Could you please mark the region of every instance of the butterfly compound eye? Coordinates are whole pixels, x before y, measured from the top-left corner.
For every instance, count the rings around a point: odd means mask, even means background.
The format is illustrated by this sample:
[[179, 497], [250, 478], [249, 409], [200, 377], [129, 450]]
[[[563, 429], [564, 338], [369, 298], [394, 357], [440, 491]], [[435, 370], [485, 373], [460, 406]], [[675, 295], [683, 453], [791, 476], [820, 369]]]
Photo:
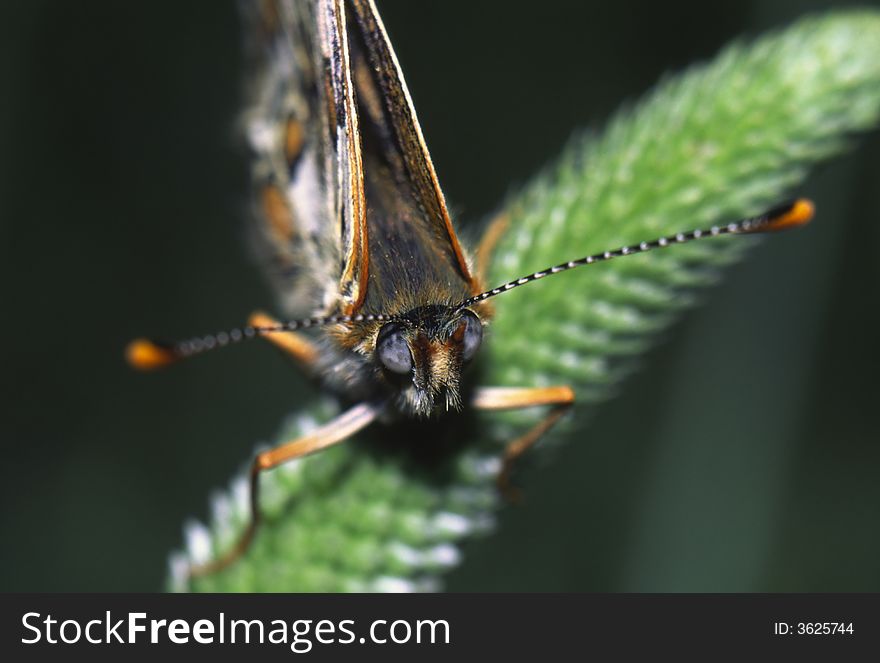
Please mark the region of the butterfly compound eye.
[[465, 327], [462, 342], [462, 357], [464, 361], [469, 361], [474, 357], [480, 346], [482, 341], [483, 331], [482, 321], [472, 312], [465, 310], [462, 315]]
[[380, 330], [376, 344], [376, 350], [379, 361], [384, 368], [396, 374], [403, 375], [409, 374], [413, 367], [413, 359], [408, 345], [404, 337], [402, 328], [397, 323], [388, 323]]

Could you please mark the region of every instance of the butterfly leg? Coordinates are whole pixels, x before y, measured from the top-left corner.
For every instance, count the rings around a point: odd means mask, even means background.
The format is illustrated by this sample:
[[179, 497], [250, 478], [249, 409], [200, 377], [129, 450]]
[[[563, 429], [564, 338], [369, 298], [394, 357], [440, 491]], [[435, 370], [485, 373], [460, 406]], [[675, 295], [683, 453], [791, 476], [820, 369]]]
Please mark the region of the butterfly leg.
[[507, 213], [501, 213], [491, 220], [477, 247], [476, 254], [476, 272], [480, 281], [485, 284], [488, 276], [488, 272], [493, 254], [496, 247], [501, 238], [508, 228], [509, 222], [509, 217]]
[[[314, 365], [319, 356], [318, 347], [307, 337], [301, 333], [286, 331], [268, 334], [262, 336], [294, 359], [302, 367], [310, 373], [313, 369]], [[248, 320], [248, 324], [254, 327], [268, 327], [280, 325], [279, 321], [262, 312], [254, 312]]]
[[234, 546], [218, 557], [204, 564], [192, 567], [189, 573], [190, 577], [198, 577], [208, 575], [224, 569], [237, 560], [247, 551], [253, 540], [261, 519], [259, 482], [261, 474], [284, 463], [313, 453], [346, 440], [375, 420], [381, 411], [381, 405], [362, 403], [353, 407], [325, 425], [302, 437], [257, 454], [251, 466], [249, 474], [250, 516], [248, 524]]
[[508, 444], [502, 458], [502, 466], [497, 478], [497, 486], [505, 497], [513, 501], [519, 497], [519, 491], [509, 482], [514, 462], [543, 436], [567, 412], [576, 399], [573, 390], [567, 386], [554, 386], [552, 387], [525, 388], [485, 387], [477, 390], [473, 400], [474, 407], [481, 410], [507, 410], [549, 405], [551, 409], [546, 416], [525, 433]]

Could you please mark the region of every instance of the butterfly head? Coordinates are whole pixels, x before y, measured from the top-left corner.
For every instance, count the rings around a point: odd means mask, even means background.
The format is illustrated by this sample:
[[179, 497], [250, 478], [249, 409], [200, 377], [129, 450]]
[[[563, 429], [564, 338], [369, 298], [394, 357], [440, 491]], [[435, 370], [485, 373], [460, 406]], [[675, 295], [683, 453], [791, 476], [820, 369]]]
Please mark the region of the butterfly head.
[[461, 409], [461, 377], [463, 369], [476, 355], [482, 342], [483, 323], [479, 315], [470, 309], [440, 305], [431, 305], [417, 308], [384, 324], [378, 329], [372, 354], [378, 370], [386, 381], [399, 391], [404, 409], [420, 416], [427, 416], [438, 409]]

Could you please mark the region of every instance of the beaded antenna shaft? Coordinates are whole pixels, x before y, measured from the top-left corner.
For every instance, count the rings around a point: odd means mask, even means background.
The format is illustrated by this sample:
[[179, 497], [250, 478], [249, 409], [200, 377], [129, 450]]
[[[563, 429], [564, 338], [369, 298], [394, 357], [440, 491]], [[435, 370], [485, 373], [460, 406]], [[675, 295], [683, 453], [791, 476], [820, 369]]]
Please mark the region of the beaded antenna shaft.
[[[810, 221], [814, 213], [814, 204], [806, 199], [796, 199], [756, 215], [722, 225], [682, 232], [633, 245], [621, 247], [562, 263], [513, 280], [464, 300], [452, 308], [459, 310], [540, 279], [586, 265], [690, 242], [719, 236], [777, 231], [800, 226]], [[401, 316], [386, 314], [357, 314], [312, 317], [263, 326], [246, 326], [173, 343], [138, 338], [130, 344], [127, 350], [128, 361], [139, 369], [154, 369], [199, 354], [255, 337], [330, 325], [369, 322], [393, 322]]]
[[250, 325], [176, 342], [168, 342], [152, 339], [137, 339], [131, 342], [126, 351], [127, 361], [137, 368], [147, 370], [160, 367], [214, 349], [272, 333], [292, 332], [310, 328], [338, 324], [368, 322], [389, 322], [394, 320], [397, 316], [366, 314], [342, 315], [320, 316], [262, 326]]
[[706, 238], [727, 235], [777, 231], [806, 224], [814, 215], [814, 207], [812, 202], [806, 199], [797, 199], [787, 203], [779, 205], [759, 215], [732, 222], [725, 225], [677, 233], [650, 241], [644, 241], [636, 245], [626, 246], [573, 260], [524, 276], [464, 300], [458, 307], [464, 308], [531, 282], [578, 267], [621, 257], [643, 253], [655, 249], [668, 247]]

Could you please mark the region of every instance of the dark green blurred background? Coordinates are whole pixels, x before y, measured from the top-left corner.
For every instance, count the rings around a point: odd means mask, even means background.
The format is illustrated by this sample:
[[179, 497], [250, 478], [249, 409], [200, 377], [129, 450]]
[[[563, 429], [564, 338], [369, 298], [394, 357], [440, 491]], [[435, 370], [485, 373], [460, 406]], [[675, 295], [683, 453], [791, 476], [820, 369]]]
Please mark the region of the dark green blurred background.
[[[182, 336], [236, 326], [255, 308], [272, 308], [272, 300], [246, 250], [241, 220], [248, 178], [244, 150], [235, 130], [243, 72], [234, 4], [207, 2], [5, 2], [0, 9], [0, 279], [2, 289], [0, 590], [159, 590], [169, 550], [180, 546], [183, 520], [206, 515], [209, 491], [221, 487], [312, 388], [264, 344], [235, 348], [155, 375], [134, 374], [121, 360], [125, 341], [142, 334]], [[859, 138], [856, 150], [820, 170], [800, 191], [816, 199], [820, 216], [810, 228], [766, 241], [664, 339], [615, 401], [606, 405], [581, 439], [523, 476], [528, 502], [502, 512], [497, 534], [466, 545], [465, 564], [449, 577], [452, 590], [880, 591], [880, 437], [877, 433], [878, 283], [880, 134]], [[621, 103], [634, 101], [665, 73], [710, 57], [735, 36], [756, 35], [832, 2], [768, 2], [484, 2], [447, 0], [441, 3], [382, 1], [381, 9], [407, 76], [438, 171], [465, 235], [519, 184], [553, 158], [576, 128], [599, 128]]]

